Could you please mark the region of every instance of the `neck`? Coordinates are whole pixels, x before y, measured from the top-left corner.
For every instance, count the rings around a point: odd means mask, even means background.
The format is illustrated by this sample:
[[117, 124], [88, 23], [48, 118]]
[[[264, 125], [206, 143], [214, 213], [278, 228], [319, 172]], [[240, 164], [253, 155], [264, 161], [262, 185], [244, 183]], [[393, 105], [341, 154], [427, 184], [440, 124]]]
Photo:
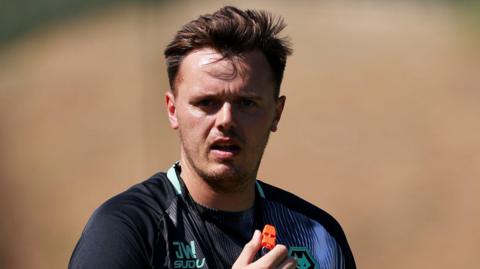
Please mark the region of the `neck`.
[[243, 211], [253, 206], [255, 195], [255, 179], [249, 181], [247, 185], [241, 188], [231, 192], [219, 190], [210, 185], [207, 181], [200, 177], [190, 165], [186, 162], [181, 161], [181, 168], [182, 166], [181, 176], [190, 194], [195, 202], [209, 208], [225, 211]]

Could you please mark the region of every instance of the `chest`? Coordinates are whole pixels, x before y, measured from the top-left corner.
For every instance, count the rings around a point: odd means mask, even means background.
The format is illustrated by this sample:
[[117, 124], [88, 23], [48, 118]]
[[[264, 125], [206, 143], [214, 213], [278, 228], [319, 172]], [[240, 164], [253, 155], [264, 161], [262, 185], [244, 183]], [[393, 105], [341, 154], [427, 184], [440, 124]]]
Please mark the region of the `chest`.
[[[244, 246], [250, 239], [255, 229], [261, 229], [265, 223], [273, 224], [277, 229], [277, 244], [284, 244], [289, 250], [289, 255], [296, 258], [299, 264], [297, 268], [332, 268], [330, 267], [320, 267], [319, 260], [324, 260], [324, 252], [331, 256], [332, 247], [322, 230], [313, 223], [301, 216], [295, 216], [290, 212], [281, 209], [270, 212], [264, 212], [261, 222], [257, 223], [253, 220], [254, 216], [242, 218], [238, 216], [232, 219], [212, 216], [206, 217], [184, 205], [175, 205], [168, 210], [161, 236], [164, 240], [158, 242], [154, 259], [154, 268], [230, 268], [240, 254]], [[262, 253], [257, 254], [258, 259]]]

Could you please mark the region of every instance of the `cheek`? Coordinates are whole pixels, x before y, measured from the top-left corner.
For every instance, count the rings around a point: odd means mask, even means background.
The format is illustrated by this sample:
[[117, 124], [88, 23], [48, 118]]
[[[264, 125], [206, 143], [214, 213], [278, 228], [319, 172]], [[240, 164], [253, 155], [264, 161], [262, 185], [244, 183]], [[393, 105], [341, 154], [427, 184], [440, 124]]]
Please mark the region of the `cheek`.
[[263, 140], [260, 138], [262, 138], [266, 135], [268, 135], [270, 131], [272, 126], [273, 118], [269, 113], [263, 112], [261, 112], [256, 114], [249, 117], [246, 117], [243, 126], [245, 126], [246, 131], [246, 135], [253, 137], [251, 138], [256, 138], [256, 140]]
[[193, 142], [198, 143], [205, 139], [208, 135], [209, 132], [211, 119], [207, 116], [200, 112], [193, 110], [183, 110], [178, 116], [179, 127], [183, 132], [185, 136], [184, 137]]
[[183, 105], [183, 109], [179, 111], [177, 116], [180, 127], [187, 131], [192, 129], [197, 126], [198, 126], [201, 119], [200, 115], [193, 110], [189, 108], [185, 105]]

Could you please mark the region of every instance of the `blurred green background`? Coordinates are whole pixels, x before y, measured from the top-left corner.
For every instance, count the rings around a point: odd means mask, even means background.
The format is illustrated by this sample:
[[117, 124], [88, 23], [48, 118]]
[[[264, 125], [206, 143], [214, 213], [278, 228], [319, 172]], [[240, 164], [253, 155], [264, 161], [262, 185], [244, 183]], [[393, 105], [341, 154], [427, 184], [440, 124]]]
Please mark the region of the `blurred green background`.
[[162, 52], [167, 43], [182, 25], [201, 14], [212, 12], [227, 3], [244, 8], [266, 9], [285, 18], [288, 26], [285, 32], [292, 40], [294, 53], [288, 62], [282, 91], [288, 98], [278, 133], [272, 134], [258, 177], [300, 195], [331, 213], [341, 222], [348, 237], [359, 268], [475, 268], [480, 247], [480, 72], [480, 5], [475, 1], [165, 1], [120, 1], [0, 0], [0, 214], [0, 263], [2, 268], [65, 268], [75, 244], [91, 212], [108, 198], [159, 171], [167, 168], [178, 159], [178, 139], [167, 123], [163, 95], [168, 88]]

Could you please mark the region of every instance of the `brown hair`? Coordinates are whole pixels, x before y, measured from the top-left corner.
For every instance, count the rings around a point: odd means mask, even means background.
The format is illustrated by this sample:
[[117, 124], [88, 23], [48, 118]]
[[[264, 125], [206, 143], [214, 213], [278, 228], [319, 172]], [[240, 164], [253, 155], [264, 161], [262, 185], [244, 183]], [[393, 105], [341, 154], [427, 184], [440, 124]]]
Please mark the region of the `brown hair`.
[[204, 15], [184, 25], [164, 51], [167, 65], [167, 70], [171, 89], [175, 92], [175, 80], [182, 60], [193, 50], [208, 47], [215, 49], [225, 57], [229, 57], [258, 49], [264, 54], [272, 69], [275, 85], [275, 96], [278, 96], [286, 62], [287, 55], [290, 55], [292, 51], [286, 38], [281, 38], [277, 36], [286, 26], [282, 18], [274, 16], [266, 11], [246, 10], [244, 11], [232, 6], [226, 6], [211, 14]]

